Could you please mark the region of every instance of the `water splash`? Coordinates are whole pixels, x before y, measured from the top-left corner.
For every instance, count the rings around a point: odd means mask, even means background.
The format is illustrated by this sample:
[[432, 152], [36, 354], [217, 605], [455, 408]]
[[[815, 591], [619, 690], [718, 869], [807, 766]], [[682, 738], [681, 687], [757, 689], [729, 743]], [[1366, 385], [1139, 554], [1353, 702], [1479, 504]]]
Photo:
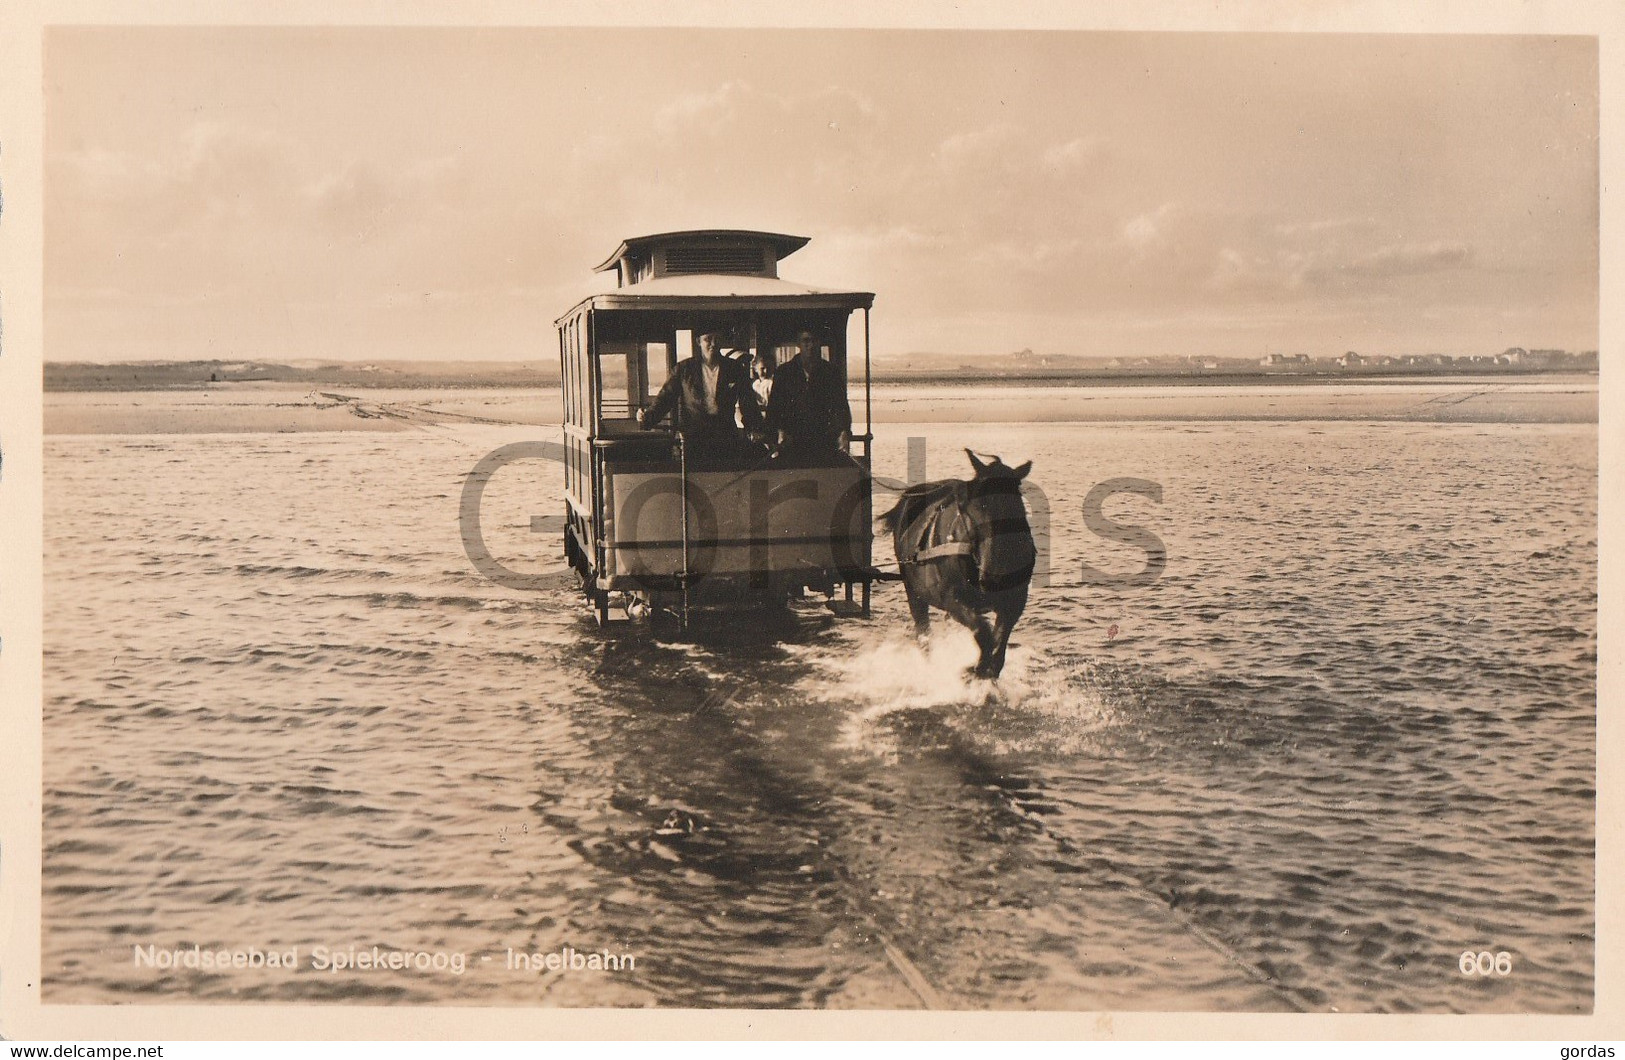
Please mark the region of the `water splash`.
[[826, 660], [844, 689], [871, 703], [866, 715], [874, 718], [896, 710], [984, 703], [995, 691], [995, 682], [970, 677], [966, 671], [977, 663], [978, 651], [970, 632], [956, 627], [938, 632], [924, 647], [912, 640], [890, 639], [854, 655]]
[[884, 754], [894, 753], [888, 730], [921, 711], [929, 714], [963, 738], [997, 754], [1018, 753], [1031, 750], [1081, 749], [1111, 719], [1111, 712], [1089, 678], [1088, 667], [1062, 666], [1039, 651], [1013, 644], [1003, 673], [997, 681], [975, 678], [968, 673], [979, 657], [973, 637], [964, 628], [938, 628], [925, 646], [912, 640], [890, 639], [850, 654], [818, 660], [832, 677], [824, 692], [834, 698], [856, 699], [860, 705], [842, 727], [841, 744]]

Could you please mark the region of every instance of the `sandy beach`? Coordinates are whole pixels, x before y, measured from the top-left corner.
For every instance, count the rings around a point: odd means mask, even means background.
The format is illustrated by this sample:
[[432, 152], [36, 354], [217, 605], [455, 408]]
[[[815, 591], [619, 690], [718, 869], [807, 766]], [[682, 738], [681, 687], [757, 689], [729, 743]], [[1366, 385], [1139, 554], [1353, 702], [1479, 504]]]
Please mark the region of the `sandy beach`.
[[[1158, 422], [1333, 421], [1511, 423], [1595, 423], [1599, 412], [1596, 376], [1553, 376], [1527, 380], [1461, 378], [1417, 381], [1229, 386], [989, 386], [876, 384], [873, 390], [874, 423], [953, 422]], [[409, 431], [456, 424], [555, 426], [561, 418], [558, 388], [314, 389], [273, 384], [229, 383], [188, 390], [152, 391], [50, 392], [43, 397], [46, 435], [240, 434], [345, 431]], [[857, 419], [862, 422], [862, 390], [854, 389], [851, 400]]]

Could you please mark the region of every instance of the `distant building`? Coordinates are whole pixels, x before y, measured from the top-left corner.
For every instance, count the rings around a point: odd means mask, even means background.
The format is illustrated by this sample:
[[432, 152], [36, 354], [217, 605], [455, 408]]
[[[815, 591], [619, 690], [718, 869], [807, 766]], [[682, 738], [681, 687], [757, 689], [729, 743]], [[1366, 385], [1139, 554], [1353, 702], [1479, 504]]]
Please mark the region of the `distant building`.
[[1361, 366], [1366, 363], [1366, 359], [1354, 351], [1349, 351], [1335, 360], [1340, 367], [1344, 368]]

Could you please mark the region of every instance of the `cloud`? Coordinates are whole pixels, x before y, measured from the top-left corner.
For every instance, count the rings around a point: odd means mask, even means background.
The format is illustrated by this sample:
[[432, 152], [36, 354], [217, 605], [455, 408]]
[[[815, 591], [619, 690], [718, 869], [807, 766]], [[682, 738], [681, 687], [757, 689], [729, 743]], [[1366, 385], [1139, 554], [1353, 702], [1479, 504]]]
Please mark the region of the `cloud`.
[[154, 157], [94, 149], [57, 155], [50, 160], [56, 190], [64, 203], [114, 213], [120, 222], [159, 238], [178, 234], [164, 229], [186, 229], [235, 219], [277, 224], [281, 236], [301, 228], [356, 229], [358, 216], [374, 229], [391, 217], [402, 225], [419, 223], [421, 209], [463, 183], [456, 158], [446, 157], [417, 160], [406, 165], [391, 165], [358, 154], [329, 160], [325, 166], [313, 163], [314, 151], [295, 139], [255, 128], [202, 123], [188, 129], [174, 152]]
[[369, 239], [395, 228], [413, 229], [423, 226], [425, 215], [446, 208], [448, 198], [463, 198], [467, 189], [464, 171], [454, 158], [445, 157], [421, 160], [406, 166], [386, 167], [371, 159], [351, 158], [340, 168], [319, 175], [302, 189], [314, 213], [330, 230]]
[[867, 96], [842, 86], [826, 85], [799, 92], [780, 93], [762, 89], [746, 79], [734, 79], [706, 89], [679, 94], [657, 108], [657, 127], [669, 128], [675, 123], [680, 126], [725, 126], [763, 113], [796, 119], [796, 124], [803, 124], [807, 118], [835, 129], [877, 119], [880, 111]]
[[1087, 166], [1100, 156], [1102, 148], [1100, 142], [1093, 138], [1074, 138], [1063, 143], [1053, 144], [1045, 148], [1041, 157], [1043, 164], [1050, 169], [1063, 171], [1080, 169]]
[[1142, 253], [1163, 240], [1170, 219], [1178, 208], [1178, 203], [1168, 202], [1151, 211], [1137, 215], [1123, 223], [1120, 229], [1121, 240], [1129, 247]]
[[681, 94], [666, 102], [657, 111], [661, 126], [670, 123], [715, 122], [725, 120], [739, 113], [741, 96], [748, 96], [752, 91], [748, 85], [739, 81], [729, 81], [709, 89]]
[[1407, 242], [1396, 241], [1369, 248], [1335, 244], [1307, 247], [1291, 244], [1242, 252], [1228, 247], [1220, 252], [1213, 276], [1213, 286], [1219, 289], [1273, 290], [1285, 293], [1371, 295], [1387, 287], [1386, 281], [1470, 269], [1476, 255], [1471, 245], [1454, 241]]
[[161, 166], [152, 161], [128, 153], [90, 147], [65, 156], [57, 156], [48, 161], [47, 166], [53, 174], [68, 181], [74, 194], [81, 199], [97, 202], [106, 202], [151, 195], [169, 180]]
[[1477, 258], [1472, 244], [1460, 239], [1407, 239], [1368, 218], [1283, 218], [1269, 211], [1250, 211], [1167, 202], [1127, 217], [1117, 230], [1116, 249], [1123, 254], [1124, 275], [1137, 283], [1194, 300], [1250, 296], [1311, 297], [1356, 297], [1374, 295], [1394, 279], [1470, 269]]
[[1386, 278], [1460, 269], [1471, 265], [1474, 259], [1474, 249], [1463, 242], [1436, 241], [1425, 243], [1393, 243], [1356, 257], [1338, 266], [1344, 273]]
[[1008, 124], [998, 124], [983, 128], [953, 134], [942, 139], [936, 150], [936, 156], [941, 163], [948, 166], [978, 166], [1001, 163], [1012, 153], [1019, 139], [1018, 129]]
[[422, 158], [394, 164], [358, 153], [322, 157], [297, 138], [249, 126], [203, 123], [192, 125], [167, 148], [144, 155], [95, 149], [51, 156], [47, 276], [53, 284], [127, 291], [141, 305], [156, 305], [176, 288], [189, 287], [204, 294], [269, 289], [293, 297], [331, 298], [384, 276], [416, 288], [430, 282], [442, 259], [432, 250], [404, 252], [431, 232], [442, 256], [452, 230], [471, 219], [468, 177], [455, 157]]
[[1102, 143], [1095, 138], [1074, 137], [1063, 140], [1048, 139], [1018, 124], [998, 123], [986, 127], [950, 134], [938, 143], [933, 154], [939, 170], [953, 181], [975, 181], [979, 186], [965, 190], [984, 194], [999, 187], [996, 180], [1011, 184], [1018, 191], [1052, 188], [1058, 179], [1071, 180], [1101, 162], [1105, 154]]
[[1377, 226], [1375, 221], [1368, 217], [1337, 217], [1277, 222], [1273, 227], [1273, 231], [1279, 236], [1285, 238], [1297, 238], [1305, 236], [1321, 236], [1353, 229], [1374, 230]]

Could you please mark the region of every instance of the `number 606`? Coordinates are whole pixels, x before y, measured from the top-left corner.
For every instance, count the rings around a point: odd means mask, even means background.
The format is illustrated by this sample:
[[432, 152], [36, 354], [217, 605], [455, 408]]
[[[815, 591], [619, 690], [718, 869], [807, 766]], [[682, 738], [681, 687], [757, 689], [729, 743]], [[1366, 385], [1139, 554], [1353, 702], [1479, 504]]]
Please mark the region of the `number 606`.
[[1466, 976], [1488, 976], [1492, 975], [1505, 976], [1512, 972], [1512, 956], [1507, 950], [1496, 953], [1465, 951], [1460, 955], [1458, 966], [1461, 973]]

